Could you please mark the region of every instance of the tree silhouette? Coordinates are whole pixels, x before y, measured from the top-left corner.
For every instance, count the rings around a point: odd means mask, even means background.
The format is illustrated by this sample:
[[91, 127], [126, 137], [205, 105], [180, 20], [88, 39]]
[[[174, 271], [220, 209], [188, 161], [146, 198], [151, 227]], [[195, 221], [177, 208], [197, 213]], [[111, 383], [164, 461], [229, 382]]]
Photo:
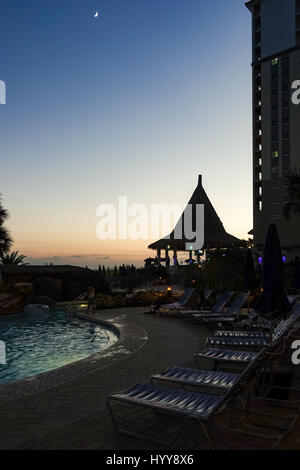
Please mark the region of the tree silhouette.
[[13, 242], [13, 240], [8, 230], [4, 225], [5, 221], [8, 219], [9, 215], [7, 210], [3, 208], [1, 194], [0, 197], [0, 254], [1, 256], [9, 252], [10, 249]]

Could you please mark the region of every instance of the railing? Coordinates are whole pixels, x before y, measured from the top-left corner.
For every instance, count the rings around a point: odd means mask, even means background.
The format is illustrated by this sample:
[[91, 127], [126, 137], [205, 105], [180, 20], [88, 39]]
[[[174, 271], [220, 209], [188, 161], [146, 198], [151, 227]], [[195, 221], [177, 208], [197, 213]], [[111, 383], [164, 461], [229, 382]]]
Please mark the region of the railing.
[[68, 323], [70, 321], [71, 313], [72, 306], [73, 308], [77, 302], [84, 299], [87, 295], [87, 292], [86, 292], [84, 293], [83, 293], [68, 304], [65, 310], [66, 310], [66, 318]]

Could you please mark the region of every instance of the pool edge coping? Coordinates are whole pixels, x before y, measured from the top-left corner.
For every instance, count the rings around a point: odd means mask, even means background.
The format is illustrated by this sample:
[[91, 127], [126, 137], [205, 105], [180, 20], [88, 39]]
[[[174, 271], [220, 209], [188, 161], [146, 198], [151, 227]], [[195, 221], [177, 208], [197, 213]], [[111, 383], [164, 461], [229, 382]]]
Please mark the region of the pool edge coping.
[[141, 326], [127, 321], [127, 315], [120, 312], [116, 312], [116, 316], [109, 319], [103, 319], [98, 317], [101, 311], [98, 311], [94, 317], [82, 313], [76, 312], [76, 317], [92, 322], [96, 322], [112, 330], [118, 337], [117, 341], [103, 350], [92, 354], [84, 358], [54, 369], [22, 379], [17, 380], [6, 384], [0, 384], [0, 402], [4, 403], [8, 401], [17, 400], [38, 393], [46, 392], [63, 386], [76, 380], [81, 377], [97, 370], [101, 370], [111, 366], [116, 362], [126, 358], [141, 349], [146, 343], [148, 339], [148, 334]]

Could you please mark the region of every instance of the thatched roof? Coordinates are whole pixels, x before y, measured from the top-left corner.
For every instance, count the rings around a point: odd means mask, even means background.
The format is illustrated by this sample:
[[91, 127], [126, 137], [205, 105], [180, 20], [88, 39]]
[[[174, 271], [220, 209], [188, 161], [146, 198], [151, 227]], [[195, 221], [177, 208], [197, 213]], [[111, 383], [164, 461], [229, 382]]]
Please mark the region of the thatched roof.
[[[202, 176], [199, 174], [198, 184], [188, 204], [192, 205], [193, 223], [193, 230], [197, 229], [195, 220], [196, 216], [196, 204], [204, 204], [204, 248], [226, 247], [241, 244], [241, 240], [227, 233], [223, 226], [223, 225], [208, 197], [202, 185]], [[185, 243], [193, 243], [193, 240], [187, 240], [183, 235], [182, 239], [174, 239], [174, 229], [169, 236], [149, 245], [148, 249], [164, 249], [170, 246], [170, 249], [174, 249], [180, 251], [186, 251]], [[183, 223], [183, 214], [178, 223]]]

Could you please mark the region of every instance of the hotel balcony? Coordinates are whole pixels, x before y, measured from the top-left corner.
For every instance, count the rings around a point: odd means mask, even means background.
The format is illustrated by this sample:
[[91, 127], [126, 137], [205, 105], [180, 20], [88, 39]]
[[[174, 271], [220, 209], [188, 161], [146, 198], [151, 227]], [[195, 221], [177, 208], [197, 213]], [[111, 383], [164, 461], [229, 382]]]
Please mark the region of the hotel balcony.
[[256, 97], [260, 97], [261, 95], [262, 90], [260, 86], [256, 88], [255, 87], [254, 92]]
[[259, 143], [263, 142], [262, 141], [262, 135], [260, 134], [255, 134], [255, 140], [256, 144]]

